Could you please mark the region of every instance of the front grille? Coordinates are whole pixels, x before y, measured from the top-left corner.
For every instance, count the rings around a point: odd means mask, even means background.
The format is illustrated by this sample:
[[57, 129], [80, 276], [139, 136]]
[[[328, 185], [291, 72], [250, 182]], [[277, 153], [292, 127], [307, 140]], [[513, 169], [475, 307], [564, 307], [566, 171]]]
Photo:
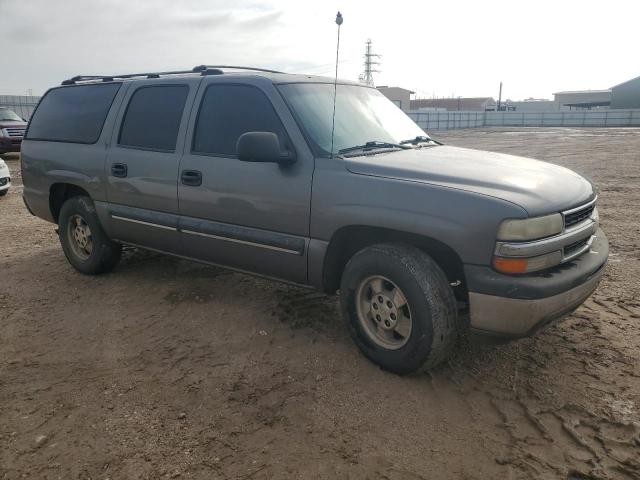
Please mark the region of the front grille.
[[23, 137], [26, 129], [25, 127], [8, 127], [10, 128], [5, 128], [5, 131], [8, 137]]
[[592, 204], [568, 214], [564, 214], [564, 223], [566, 229], [574, 225], [576, 225], [590, 217], [595, 207], [595, 204]]
[[0, 178], [0, 186], [4, 186], [5, 185], [9, 182], [9, 178]]
[[580, 240], [565, 246], [564, 249], [564, 256], [567, 257], [578, 251], [584, 247], [588, 242], [590, 238], [587, 238]]

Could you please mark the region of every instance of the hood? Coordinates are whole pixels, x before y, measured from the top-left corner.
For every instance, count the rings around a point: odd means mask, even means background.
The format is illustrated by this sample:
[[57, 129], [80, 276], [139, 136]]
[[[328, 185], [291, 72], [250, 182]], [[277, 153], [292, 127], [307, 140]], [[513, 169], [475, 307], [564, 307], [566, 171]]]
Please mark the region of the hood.
[[22, 121], [4, 120], [0, 120], [0, 128], [22, 127], [26, 128], [27, 124], [27, 122]]
[[566, 168], [542, 161], [512, 155], [448, 146], [435, 146], [391, 152], [375, 155], [346, 158], [347, 168], [352, 173], [377, 176], [424, 183], [459, 189], [502, 199], [517, 204], [526, 210], [530, 216], [537, 216], [578, 206], [592, 199], [595, 194], [592, 184], [582, 176]]

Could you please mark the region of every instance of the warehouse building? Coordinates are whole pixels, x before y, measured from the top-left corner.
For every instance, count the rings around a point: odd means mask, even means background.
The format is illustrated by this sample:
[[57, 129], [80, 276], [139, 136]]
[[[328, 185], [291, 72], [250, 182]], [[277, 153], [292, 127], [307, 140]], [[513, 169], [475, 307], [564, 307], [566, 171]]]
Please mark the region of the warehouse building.
[[410, 105], [411, 111], [428, 110], [465, 111], [489, 111], [496, 110], [496, 101], [491, 97], [459, 97], [455, 98], [445, 98], [421, 99], [411, 100]]
[[610, 108], [615, 109], [635, 109], [640, 108], [640, 77], [636, 77], [636, 78], [626, 81], [611, 88], [611, 101]]
[[504, 101], [501, 110], [504, 108], [505, 111], [530, 112], [543, 112], [555, 110], [557, 108], [555, 103], [553, 100], [543, 99], [537, 99], [529, 98], [529, 99], [518, 101], [508, 100]]
[[585, 110], [609, 108], [611, 101], [611, 89], [593, 90], [571, 91], [565, 91], [554, 93], [555, 110]]
[[411, 95], [416, 93], [410, 90], [398, 87], [378, 86], [377, 89], [384, 95], [388, 98], [400, 108], [404, 111], [408, 111], [410, 109]]

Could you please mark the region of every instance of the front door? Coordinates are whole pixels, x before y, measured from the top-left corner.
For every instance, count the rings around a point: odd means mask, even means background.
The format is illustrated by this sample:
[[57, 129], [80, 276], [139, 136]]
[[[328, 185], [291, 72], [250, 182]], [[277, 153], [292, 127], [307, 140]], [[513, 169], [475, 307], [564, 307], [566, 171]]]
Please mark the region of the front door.
[[[200, 110], [194, 116], [186, 135], [190, 142], [181, 161], [178, 190], [181, 231], [184, 255], [231, 267], [301, 283], [306, 282], [308, 236], [313, 157], [281, 97], [270, 82], [261, 85], [235, 84], [232, 80], [218, 77], [202, 87], [196, 102]], [[275, 163], [261, 163], [241, 161], [236, 157], [236, 143], [239, 136], [250, 131], [273, 132], [280, 138], [282, 150], [292, 150], [295, 144], [296, 163], [286, 166]]]
[[184, 136], [189, 112], [184, 105], [191, 105], [200, 79], [177, 78], [164, 80], [136, 81], [130, 85], [117, 118], [106, 163], [108, 183], [107, 192], [109, 220], [111, 234], [116, 240], [174, 253], [179, 250], [177, 182], [180, 158], [183, 148]]

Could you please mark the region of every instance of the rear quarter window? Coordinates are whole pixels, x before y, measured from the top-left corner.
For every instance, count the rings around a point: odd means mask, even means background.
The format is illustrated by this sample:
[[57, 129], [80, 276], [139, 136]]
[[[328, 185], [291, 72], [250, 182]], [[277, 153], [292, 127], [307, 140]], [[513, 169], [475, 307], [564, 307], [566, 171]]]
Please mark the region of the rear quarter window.
[[25, 139], [90, 144], [95, 143], [99, 138], [107, 115], [121, 84], [112, 84], [80, 85], [52, 89], [42, 99], [30, 121]]
[[170, 152], [175, 150], [178, 133], [189, 88], [184, 85], [160, 85], [158, 86], [143, 86], [136, 90], [132, 96], [122, 123], [119, 138], [119, 145], [142, 149], [163, 151]]

